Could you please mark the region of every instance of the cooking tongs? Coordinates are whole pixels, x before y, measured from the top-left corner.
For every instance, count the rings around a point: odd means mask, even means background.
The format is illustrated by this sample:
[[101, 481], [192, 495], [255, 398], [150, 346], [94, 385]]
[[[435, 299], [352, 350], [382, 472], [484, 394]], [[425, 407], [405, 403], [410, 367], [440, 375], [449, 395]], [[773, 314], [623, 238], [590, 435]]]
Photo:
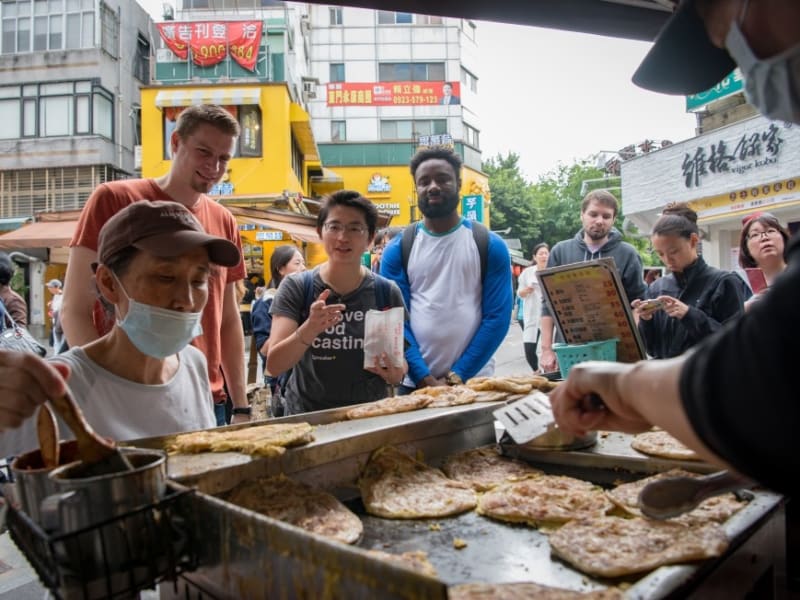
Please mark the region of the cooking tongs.
[[644, 515], [652, 519], [663, 520], [678, 516], [695, 508], [703, 501], [711, 497], [753, 486], [754, 482], [738, 474], [727, 471], [722, 471], [701, 477], [672, 477], [658, 480], [650, 483], [642, 489], [639, 495], [639, 507]]

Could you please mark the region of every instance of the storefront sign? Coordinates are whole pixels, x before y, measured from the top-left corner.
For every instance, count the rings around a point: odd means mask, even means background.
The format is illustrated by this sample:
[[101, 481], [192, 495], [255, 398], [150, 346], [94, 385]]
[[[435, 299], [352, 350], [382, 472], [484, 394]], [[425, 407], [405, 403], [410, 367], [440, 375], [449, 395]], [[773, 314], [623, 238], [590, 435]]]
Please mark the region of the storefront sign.
[[208, 193], [209, 196], [215, 196], [230, 195], [234, 193], [234, 184], [231, 182], [220, 182], [215, 184], [212, 188]]
[[685, 152], [682, 167], [685, 188], [698, 187], [702, 184], [702, 178], [710, 173], [724, 174], [733, 173], [741, 175], [749, 171], [776, 163], [784, 141], [776, 124], [770, 123], [763, 130], [747, 134], [742, 134], [738, 139], [713, 141], [707, 146], [699, 146], [694, 153]]
[[262, 35], [262, 25], [260, 21], [204, 21], [202, 22], [165, 22], [156, 24], [162, 39], [169, 49], [180, 59], [187, 60], [191, 53], [191, 60], [199, 66], [208, 67], [222, 62], [229, 54], [239, 65], [248, 70], [255, 71]]
[[428, 135], [418, 136], [418, 147], [446, 146], [451, 148], [454, 146], [451, 134], [444, 134]]
[[283, 232], [279, 231], [257, 231], [256, 234], [256, 241], [283, 241]]
[[797, 204], [800, 200], [800, 178], [792, 178], [785, 180], [761, 184], [719, 195], [701, 199], [690, 203], [691, 207], [696, 211], [700, 220], [707, 220], [738, 213], [746, 214], [756, 210], [769, 210], [780, 205]]
[[462, 214], [465, 218], [482, 223], [484, 221], [483, 208], [483, 195], [468, 195], [462, 197]]
[[389, 202], [387, 203], [376, 203], [374, 204], [378, 211], [387, 214], [394, 216], [399, 216], [401, 211], [400, 204], [396, 203]]
[[388, 177], [375, 172], [371, 177], [367, 187], [368, 193], [387, 193], [391, 192], [391, 186]]
[[737, 68], [716, 85], [705, 91], [695, 94], [686, 97], [686, 111], [689, 112], [700, 110], [711, 102], [724, 98], [738, 92], [742, 91], [743, 87], [743, 80], [740, 70]]
[[400, 81], [396, 82], [372, 82], [368, 83], [350, 82], [327, 83], [327, 106], [414, 106], [448, 104], [460, 104], [460, 83], [456, 82], [451, 83], [442, 81]]

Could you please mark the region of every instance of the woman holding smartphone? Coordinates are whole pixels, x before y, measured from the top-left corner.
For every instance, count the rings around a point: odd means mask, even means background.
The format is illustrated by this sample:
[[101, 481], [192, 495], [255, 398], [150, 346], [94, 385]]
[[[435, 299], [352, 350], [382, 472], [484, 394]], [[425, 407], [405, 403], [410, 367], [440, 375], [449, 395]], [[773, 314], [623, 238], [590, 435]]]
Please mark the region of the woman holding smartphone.
[[[766, 212], [758, 212], [747, 216], [743, 220], [743, 227], [740, 235], [739, 252], [739, 264], [747, 273], [754, 296], [746, 304], [746, 308], [763, 295], [772, 284], [776, 277], [786, 269], [786, 251], [790, 237], [789, 232], [783, 227], [775, 216]], [[757, 284], [760, 279], [762, 284]]]
[[639, 329], [645, 343], [648, 355], [655, 358], [671, 358], [681, 354], [717, 330], [728, 320], [740, 316], [744, 311], [744, 302], [749, 293], [742, 279], [733, 273], [708, 266], [698, 252], [700, 239], [696, 213], [683, 202], [667, 205], [654, 227], [651, 236], [652, 246], [671, 274], [657, 280], [649, 287], [644, 300], [633, 300], [632, 305], [639, 319]]

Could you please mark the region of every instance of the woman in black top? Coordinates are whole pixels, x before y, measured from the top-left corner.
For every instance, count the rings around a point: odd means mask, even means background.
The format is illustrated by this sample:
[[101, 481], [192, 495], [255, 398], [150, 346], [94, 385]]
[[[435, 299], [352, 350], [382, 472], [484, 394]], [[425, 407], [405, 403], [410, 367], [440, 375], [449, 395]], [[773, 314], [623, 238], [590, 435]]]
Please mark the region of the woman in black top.
[[653, 247], [671, 273], [653, 282], [648, 289], [645, 300], [633, 300], [632, 305], [639, 317], [639, 327], [649, 355], [655, 358], [671, 358], [681, 354], [720, 328], [722, 324], [743, 314], [746, 288], [743, 280], [735, 274], [708, 266], [697, 251], [700, 240], [696, 213], [683, 202], [667, 206], [653, 228], [651, 239]]

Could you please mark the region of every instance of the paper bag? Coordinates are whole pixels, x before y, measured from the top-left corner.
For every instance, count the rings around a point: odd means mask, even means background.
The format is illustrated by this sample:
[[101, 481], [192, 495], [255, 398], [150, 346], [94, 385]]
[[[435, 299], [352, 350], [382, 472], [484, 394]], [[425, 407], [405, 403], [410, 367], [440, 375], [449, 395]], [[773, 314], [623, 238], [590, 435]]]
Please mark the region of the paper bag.
[[392, 367], [402, 367], [404, 356], [404, 307], [395, 307], [390, 309], [381, 311], [377, 310], [368, 310], [365, 317], [364, 352], [364, 367], [374, 367], [377, 359], [379, 365], [383, 366], [380, 356], [385, 352]]

